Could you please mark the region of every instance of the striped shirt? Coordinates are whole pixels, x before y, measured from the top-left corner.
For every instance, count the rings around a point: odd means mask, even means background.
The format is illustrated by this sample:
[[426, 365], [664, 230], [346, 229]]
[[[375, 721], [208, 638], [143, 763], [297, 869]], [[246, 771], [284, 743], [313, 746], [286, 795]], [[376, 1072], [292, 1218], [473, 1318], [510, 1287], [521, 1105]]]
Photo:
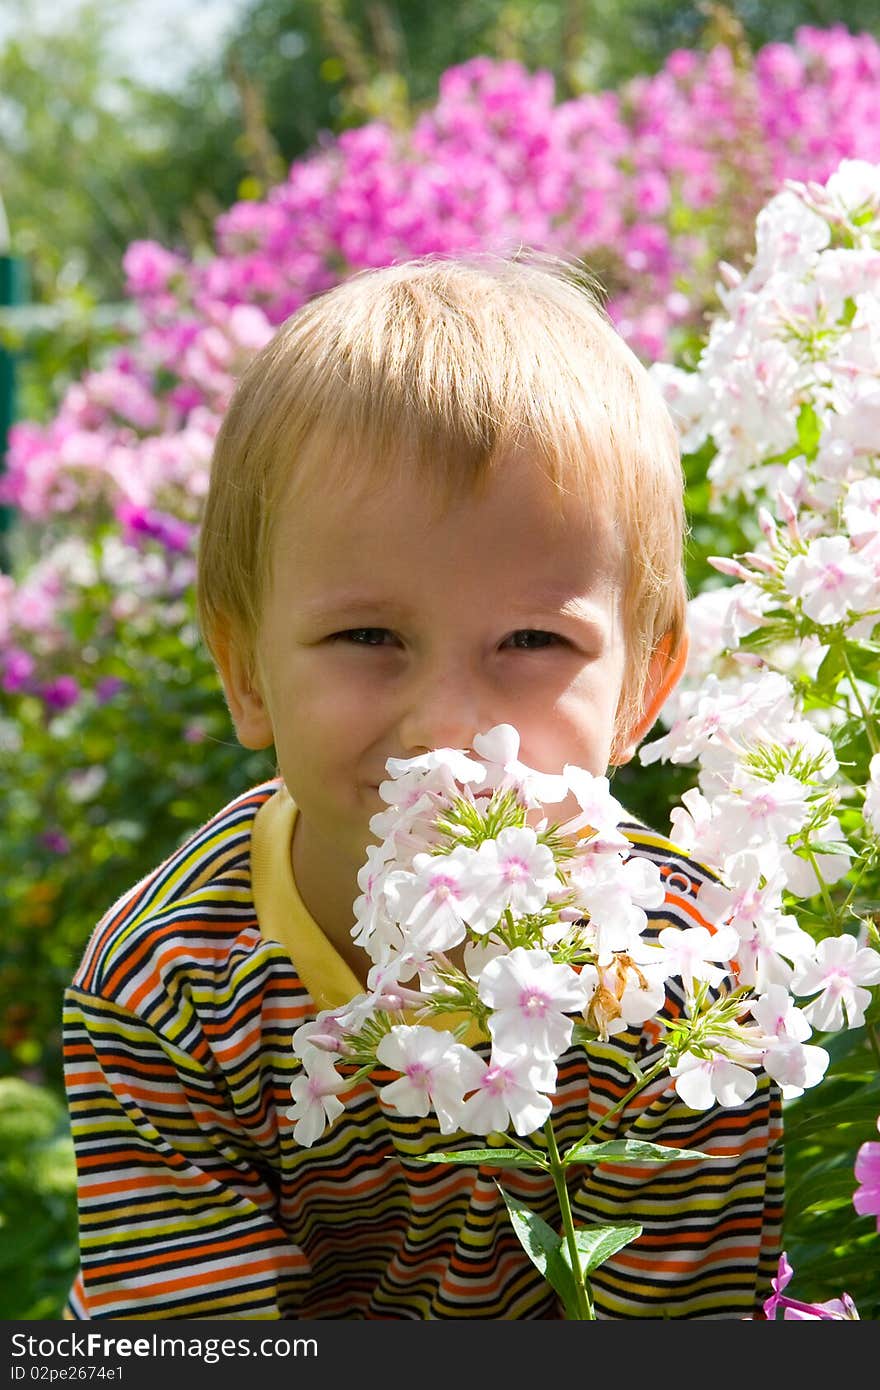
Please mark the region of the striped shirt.
[[[64, 1000], [65, 1077], [77, 1166], [81, 1265], [65, 1315], [73, 1318], [222, 1319], [560, 1319], [560, 1304], [515, 1237], [498, 1183], [558, 1228], [557, 1198], [547, 1173], [522, 1169], [418, 1162], [425, 1153], [487, 1145], [485, 1138], [441, 1135], [434, 1117], [399, 1116], [380, 1096], [395, 1073], [379, 1069], [345, 1095], [345, 1112], [307, 1149], [293, 1139], [290, 1084], [301, 1068], [290, 1045], [293, 1029], [361, 988], [297, 897], [289, 854], [295, 807], [276, 779], [238, 796], [161, 865], [124, 895], [98, 923]], [[778, 1261], [782, 1202], [781, 1104], [777, 1088], [762, 1074], [755, 1094], [738, 1108], [691, 1112], [662, 1075], [623, 1109], [609, 1114], [633, 1082], [626, 1062], [649, 1066], [657, 1054], [659, 1029], [653, 1021], [602, 1043], [573, 1046], [560, 1060], [553, 1115], [559, 1146], [565, 1150], [607, 1113], [602, 1138], [635, 1137], [712, 1154], [711, 1160], [569, 1168], [568, 1179], [575, 1222], [640, 1223], [642, 1235], [595, 1270], [590, 1282], [599, 1318], [744, 1318], [759, 1311]], [[659, 864], [666, 886], [665, 906], [650, 914], [653, 926], [702, 924], [695, 897], [710, 873], [645, 827], [629, 821], [624, 827], [635, 852]], [[679, 1014], [682, 997], [670, 989], [664, 1011]]]

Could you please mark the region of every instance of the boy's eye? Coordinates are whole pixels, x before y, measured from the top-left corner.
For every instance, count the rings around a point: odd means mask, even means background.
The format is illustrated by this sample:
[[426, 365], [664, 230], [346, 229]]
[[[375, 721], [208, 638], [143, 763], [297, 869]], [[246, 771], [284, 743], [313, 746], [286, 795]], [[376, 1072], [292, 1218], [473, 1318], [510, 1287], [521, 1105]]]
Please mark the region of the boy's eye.
[[563, 640], [555, 634], [544, 630], [522, 629], [514, 632], [505, 641], [503, 645], [522, 650], [538, 650], [558, 644]]
[[354, 629], [346, 630], [333, 634], [332, 641], [348, 642], [359, 645], [374, 646], [383, 645], [387, 639], [391, 639], [392, 635], [388, 629], [377, 627], [365, 627]]

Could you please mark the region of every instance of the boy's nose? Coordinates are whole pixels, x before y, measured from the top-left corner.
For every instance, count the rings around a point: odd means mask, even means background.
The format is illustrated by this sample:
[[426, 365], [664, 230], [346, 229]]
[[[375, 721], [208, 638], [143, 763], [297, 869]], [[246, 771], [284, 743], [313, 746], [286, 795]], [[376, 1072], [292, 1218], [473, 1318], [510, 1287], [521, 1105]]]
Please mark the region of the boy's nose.
[[410, 699], [398, 723], [398, 734], [402, 747], [402, 756], [410, 757], [435, 748], [448, 747], [470, 750], [475, 736], [482, 731], [486, 712], [482, 709], [476, 690], [465, 680], [458, 676], [453, 678], [435, 679], [426, 682]]

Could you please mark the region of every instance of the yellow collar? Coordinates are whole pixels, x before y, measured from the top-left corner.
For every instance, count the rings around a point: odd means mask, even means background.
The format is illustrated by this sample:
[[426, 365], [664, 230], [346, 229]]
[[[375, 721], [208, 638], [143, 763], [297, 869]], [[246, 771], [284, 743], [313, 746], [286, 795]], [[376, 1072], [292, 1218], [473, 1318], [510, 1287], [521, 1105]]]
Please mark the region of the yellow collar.
[[[298, 809], [283, 784], [259, 809], [252, 830], [251, 855], [252, 893], [261, 936], [282, 945], [294, 963], [299, 978], [311, 996], [318, 1011], [342, 1006], [363, 992], [363, 986], [309, 913], [298, 892], [292, 869], [291, 842]], [[467, 1017], [463, 1013], [431, 1016], [423, 1021], [441, 1030], [452, 1030]], [[469, 1046], [485, 1039], [485, 1035], [472, 1023], [464, 1040]]]
[[295, 962], [297, 973], [319, 1010], [338, 1007], [363, 992], [363, 986], [309, 913], [298, 892], [292, 871], [291, 844], [297, 809], [283, 784], [259, 809], [253, 827], [251, 853], [252, 892], [261, 934], [266, 939], [280, 943]]

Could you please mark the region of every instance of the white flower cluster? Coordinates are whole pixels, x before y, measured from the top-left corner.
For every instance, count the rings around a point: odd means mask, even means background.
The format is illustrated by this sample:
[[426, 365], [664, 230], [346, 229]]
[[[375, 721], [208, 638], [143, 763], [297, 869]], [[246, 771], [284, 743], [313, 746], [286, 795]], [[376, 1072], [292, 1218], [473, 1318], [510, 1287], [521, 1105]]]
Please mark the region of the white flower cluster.
[[[716, 451], [708, 469], [717, 493], [757, 500], [754, 549], [711, 563], [735, 583], [699, 594], [690, 604], [691, 653], [685, 678], [662, 715], [668, 732], [640, 751], [643, 765], [660, 759], [697, 765], [698, 782], [672, 814], [673, 836], [690, 852], [718, 868], [727, 887], [706, 895], [737, 933], [740, 978], [760, 993], [781, 989], [811, 999], [800, 1017], [819, 1032], [861, 1027], [880, 971], [880, 954], [870, 908], [880, 854], [880, 756], [877, 625], [880, 618], [880, 166], [845, 160], [825, 185], [790, 185], [758, 217], [756, 256], [744, 278], [726, 268], [720, 313], [693, 374], [668, 366], [656, 371], [682, 426], [685, 452], [712, 441]], [[797, 1038], [804, 1023], [788, 1023], [785, 1031]], [[801, 910], [813, 898], [822, 903], [819, 912]], [[752, 1014], [767, 1025], [763, 1006]]]
[[[729, 923], [730, 893], [701, 895], [700, 909], [717, 928], [667, 926], [651, 931], [648, 912], [664, 904], [665, 892], [658, 866], [636, 854], [619, 827], [624, 815], [606, 780], [569, 765], [558, 776], [541, 775], [518, 760], [519, 734], [510, 725], [500, 725], [474, 739], [473, 754], [446, 748], [387, 765], [390, 777], [379, 789], [390, 809], [374, 817], [370, 827], [383, 841], [370, 849], [360, 875], [353, 936], [373, 960], [367, 992], [296, 1030], [293, 1046], [304, 1068], [293, 1084], [295, 1138], [308, 1146], [342, 1110], [341, 1093], [377, 1065], [400, 1073], [382, 1088], [382, 1101], [403, 1115], [436, 1114], [441, 1132], [530, 1134], [545, 1123], [551, 1110], [559, 1060], [574, 1038], [605, 1038], [656, 1017], [665, 1005], [669, 979], [682, 982], [688, 1011], [668, 1047], [669, 1072], [685, 1104], [695, 1109], [738, 1104], [754, 1092], [758, 1065], [794, 1087], [812, 1085], [824, 1072], [828, 1054], [804, 1043], [812, 1029], [779, 980], [790, 980], [793, 968], [781, 956], [789, 944], [780, 933], [778, 968], [762, 972], [760, 996], [729, 988], [731, 967], [757, 981], [748, 941]], [[559, 823], [548, 818], [547, 806], [578, 808]]]
[[[724, 311], [715, 318], [695, 373], [660, 363], [653, 370], [680, 425], [683, 451], [694, 452], [711, 437], [716, 450], [708, 471], [717, 496], [772, 494], [780, 487], [797, 507], [806, 501], [826, 511], [835, 509], [854, 476], [875, 472], [880, 436], [880, 253], [877, 234], [880, 221], [880, 165], [845, 159], [825, 185], [792, 183], [766, 205], [756, 220], [756, 254], [746, 276], [725, 265], [718, 292]], [[873, 489], [857, 504], [872, 509]]]

